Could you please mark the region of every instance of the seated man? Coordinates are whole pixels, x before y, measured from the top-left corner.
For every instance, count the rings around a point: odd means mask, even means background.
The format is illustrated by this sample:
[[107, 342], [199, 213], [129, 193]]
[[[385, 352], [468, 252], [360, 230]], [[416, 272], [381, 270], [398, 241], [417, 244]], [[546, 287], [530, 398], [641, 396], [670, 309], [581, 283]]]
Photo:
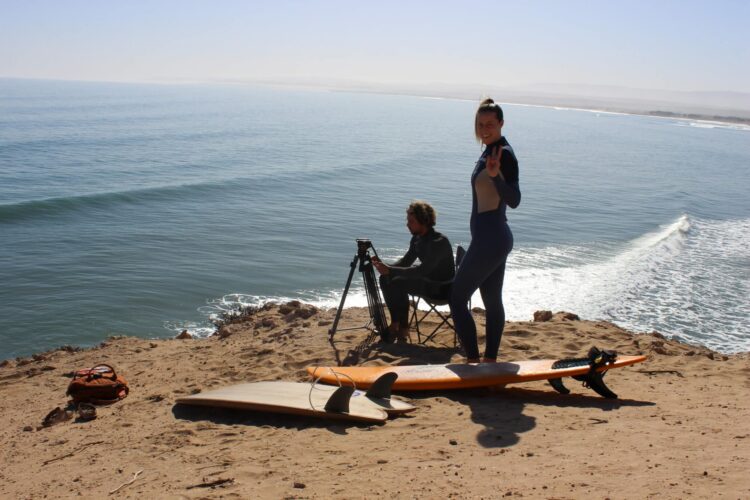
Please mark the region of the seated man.
[[[407, 341], [409, 332], [409, 293], [428, 298], [447, 299], [450, 295], [450, 286], [455, 274], [455, 268], [452, 247], [448, 239], [440, 233], [435, 231], [436, 213], [432, 206], [423, 201], [415, 201], [407, 208], [407, 227], [412, 235], [408, 251], [401, 259], [391, 265], [386, 265], [376, 257], [372, 257], [373, 264], [381, 275], [380, 284], [391, 318], [389, 328], [390, 338], [396, 338], [400, 341]], [[413, 265], [418, 258], [421, 263]]]

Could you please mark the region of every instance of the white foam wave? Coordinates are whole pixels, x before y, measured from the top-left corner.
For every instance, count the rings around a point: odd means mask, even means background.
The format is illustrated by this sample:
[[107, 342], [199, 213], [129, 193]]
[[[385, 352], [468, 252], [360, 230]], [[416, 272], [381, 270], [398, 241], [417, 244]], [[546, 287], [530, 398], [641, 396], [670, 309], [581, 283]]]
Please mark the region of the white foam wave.
[[707, 129], [721, 129], [743, 131], [750, 132], [750, 125], [729, 123], [725, 122], [699, 121], [689, 121], [685, 120], [674, 123], [679, 126], [696, 128]]
[[[745, 311], [750, 310], [748, 283], [750, 279], [750, 220], [716, 222], [695, 220], [682, 216], [674, 222], [632, 241], [617, 253], [590, 264], [533, 268], [514, 266], [514, 258], [509, 264], [504, 295], [507, 318], [513, 320], [529, 320], [535, 310], [542, 309], [573, 311], [585, 318], [610, 320], [635, 331], [657, 331], [688, 342], [702, 344], [724, 352], [750, 351]], [[558, 260], [559, 248], [550, 253], [550, 262]], [[536, 257], [544, 260], [544, 255]]]
[[[723, 352], [750, 351], [750, 339], [746, 313], [750, 308], [750, 219], [727, 221], [706, 221], [682, 215], [674, 221], [615, 249], [598, 244], [514, 250], [509, 261], [503, 296], [508, 320], [528, 322], [539, 309], [571, 311], [586, 319], [612, 321], [626, 328], [639, 332], [657, 331], [690, 343], [701, 344]], [[232, 294], [227, 295], [200, 309], [207, 318], [217, 318], [220, 313], [243, 306], [300, 300], [322, 308], [338, 308], [342, 290], [307, 290], [285, 297]], [[347, 307], [367, 307], [367, 299], [359, 276], [355, 276], [343, 306]], [[477, 292], [471, 301], [474, 306], [484, 306]], [[196, 329], [195, 333], [204, 336], [209, 329]]]
[[652, 267], [656, 261], [678, 251], [691, 224], [685, 215], [675, 222], [653, 233], [645, 235], [633, 241], [618, 254], [608, 259], [577, 265], [559, 265], [560, 255], [566, 252], [566, 248], [551, 248], [544, 254], [535, 256], [540, 268], [532, 269], [513, 265], [516, 259], [523, 260], [524, 256], [511, 257], [505, 282], [504, 297], [507, 319], [529, 320], [535, 310], [544, 309], [573, 311], [587, 318], [601, 318], [610, 297], [624, 294], [630, 285], [631, 279], [623, 279], [626, 275], [631, 275], [637, 267]]
[[[246, 307], [261, 307], [268, 303], [283, 303], [296, 300], [311, 304], [323, 309], [338, 307], [342, 292], [326, 291], [312, 291], [302, 291], [292, 296], [271, 296], [234, 293], [228, 294], [218, 299], [213, 300], [197, 310], [207, 319], [203, 322], [166, 323], [164, 327], [176, 333], [186, 330], [195, 337], [207, 337], [215, 333], [214, 321], [220, 319], [222, 315]], [[367, 301], [364, 288], [357, 289], [356, 282], [347, 295], [345, 307], [367, 307]]]
[[175, 335], [179, 334], [184, 331], [188, 331], [193, 337], [205, 338], [211, 335], [215, 332], [215, 328], [209, 323], [186, 321], [184, 322], [165, 322], [163, 326], [168, 330], [174, 332]]

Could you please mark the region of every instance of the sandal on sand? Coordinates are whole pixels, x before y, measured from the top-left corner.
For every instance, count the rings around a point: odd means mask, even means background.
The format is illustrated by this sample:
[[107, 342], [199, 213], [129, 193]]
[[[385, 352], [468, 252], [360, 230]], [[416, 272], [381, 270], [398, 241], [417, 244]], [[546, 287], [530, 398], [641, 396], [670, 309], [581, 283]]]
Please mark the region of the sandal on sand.
[[78, 421], [89, 421], [97, 418], [96, 409], [93, 404], [85, 403], [80, 403], [78, 406]]
[[69, 420], [72, 416], [72, 412], [67, 411], [59, 407], [58, 406], [46, 415], [42, 422], [42, 427], [49, 427], [56, 424]]

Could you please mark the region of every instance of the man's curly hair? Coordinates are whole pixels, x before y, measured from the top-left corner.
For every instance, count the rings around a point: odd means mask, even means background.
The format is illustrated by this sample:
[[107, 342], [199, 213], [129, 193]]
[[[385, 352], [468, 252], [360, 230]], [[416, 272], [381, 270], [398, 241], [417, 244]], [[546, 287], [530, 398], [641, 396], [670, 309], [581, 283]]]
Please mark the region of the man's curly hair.
[[419, 223], [425, 225], [430, 228], [434, 227], [436, 223], [436, 211], [429, 203], [419, 200], [414, 200], [409, 206], [407, 210], [407, 214], [412, 213]]

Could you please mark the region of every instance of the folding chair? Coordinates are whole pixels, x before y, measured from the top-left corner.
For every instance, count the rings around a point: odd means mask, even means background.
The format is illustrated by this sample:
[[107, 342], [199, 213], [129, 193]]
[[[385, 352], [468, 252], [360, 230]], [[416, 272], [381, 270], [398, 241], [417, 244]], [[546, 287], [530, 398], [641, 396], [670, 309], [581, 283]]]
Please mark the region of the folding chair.
[[[449, 298], [438, 298], [416, 295], [411, 295], [411, 303], [413, 308], [409, 324], [415, 328], [417, 332], [418, 344], [424, 344], [432, 339], [443, 326], [450, 328], [453, 332], [454, 347], [457, 347], [457, 334], [451, 316], [450, 312], [445, 313], [437, 309], [438, 306], [449, 305]], [[438, 324], [429, 334], [423, 334], [420, 328], [421, 324], [430, 313], [437, 315], [440, 320]], [[456, 251], [456, 269], [464, 257], [465, 251], [463, 247], [459, 245]], [[428, 310], [420, 316], [418, 307], [421, 300], [428, 306]], [[435, 283], [438, 284], [451, 284], [453, 280], [443, 283]], [[422, 340], [423, 335], [426, 337]]]
[[[409, 324], [413, 325], [417, 332], [418, 344], [424, 344], [432, 339], [443, 326], [447, 326], [454, 331], [454, 348], [457, 344], [457, 337], [453, 323], [449, 312], [445, 313], [437, 309], [438, 306], [443, 306], [449, 303], [449, 299], [438, 299], [423, 297], [417, 295], [412, 297], [413, 310]], [[428, 334], [422, 333], [420, 326], [427, 316], [432, 313], [436, 314], [440, 320], [439, 324]], [[429, 307], [419, 318], [418, 306], [421, 300]], [[421, 339], [424, 334], [424, 340]]]

